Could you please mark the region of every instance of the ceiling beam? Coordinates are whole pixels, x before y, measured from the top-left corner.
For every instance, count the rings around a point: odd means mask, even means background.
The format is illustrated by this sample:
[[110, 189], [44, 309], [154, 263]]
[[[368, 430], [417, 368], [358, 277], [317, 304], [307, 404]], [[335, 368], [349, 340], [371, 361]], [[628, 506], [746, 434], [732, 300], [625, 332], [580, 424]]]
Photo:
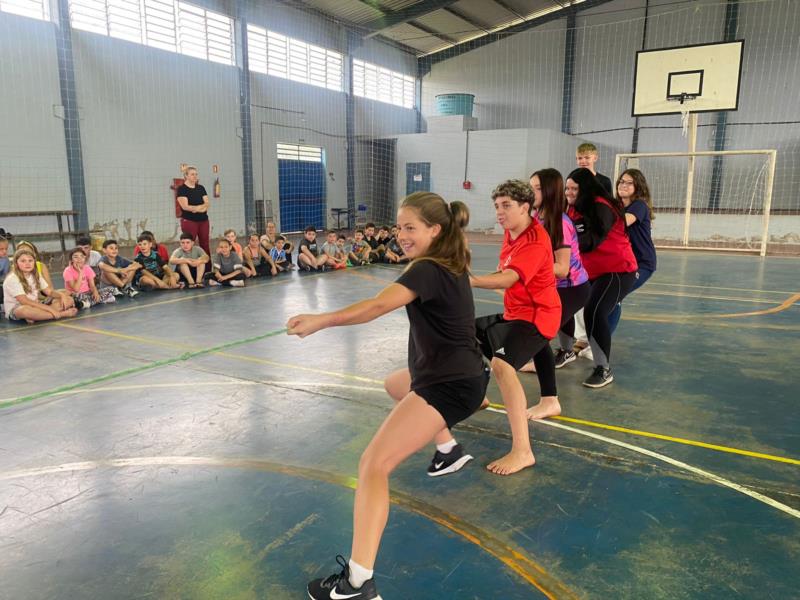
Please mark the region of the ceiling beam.
[[435, 30], [415, 20], [408, 22], [408, 24], [422, 31], [447, 43], [452, 44], [457, 44], [458, 40], [444, 33]]
[[519, 18], [523, 19], [525, 17], [516, 10], [508, 4], [503, 0], [490, 0], [494, 3], [503, 8], [503, 9]]
[[540, 17], [528, 20], [480, 37], [464, 42], [419, 58], [418, 63], [418, 73], [423, 74], [429, 72], [432, 65], [506, 38], [511, 35], [557, 20], [565, 18], [570, 11], [577, 13], [611, 2], [613, 0], [585, 0], [584, 2], [551, 12]]
[[391, 27], [414, 20], [427, 14], [448, 6], [459, 0], [423, 0], [400, 10], [394, 11], [362, 25], [372, 31], [365, 37], [372, 37]]
[[486, 33], [490, 33], [490, 27], [487, 23], [480, 22], [462, 11], [453, 7], [444, 7], [443, 10], [448, 13], [466, 22], [474, 27], [483, 31]]

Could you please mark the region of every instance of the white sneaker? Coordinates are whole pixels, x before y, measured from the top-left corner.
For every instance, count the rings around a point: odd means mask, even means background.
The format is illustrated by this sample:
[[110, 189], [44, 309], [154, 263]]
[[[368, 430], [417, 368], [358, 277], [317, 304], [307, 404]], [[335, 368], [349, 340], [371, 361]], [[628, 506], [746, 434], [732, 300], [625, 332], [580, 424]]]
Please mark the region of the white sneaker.
[[585, 358], [591, 361], [593, 361], [593, 355], [592, 351], [591, 346], [587, 346], [587, 347], [581, 350], [578, 354], [579, 357]]
[[244, 287], [246, 283], [242, 280], [232, 280], [230, 283], [231, 286], [236, 287]]

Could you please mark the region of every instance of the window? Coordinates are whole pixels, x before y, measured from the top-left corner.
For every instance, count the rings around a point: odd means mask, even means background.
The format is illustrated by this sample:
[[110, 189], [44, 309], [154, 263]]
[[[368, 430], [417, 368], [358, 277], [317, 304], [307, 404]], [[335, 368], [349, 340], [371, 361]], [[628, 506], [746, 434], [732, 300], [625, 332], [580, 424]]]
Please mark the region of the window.
[[322, 162], [322, 149], [318, 147], [306, 146], [290, 144], [279, 144], [277, 146], [277, 155], [278, 159], [295, 160], [310, 162]]
[[50, 20], [49, 5], [49, 0], [0, 0], [0, 11], [43, 20]]
[[356, 59], [353, 59], [353, 89], [354, 95], [393, 104], [407, 108], [413, 108], [415, 101], [415, 81], [413, 77]]
[[227, 16], [186, 3], [173, 0], [70, 0], [70, 17], [73, 27], [170, 51], [229, 65], [234, 65], [233, 20]]
[[247, 28], [250, 70], [266, 74], [337, 91], [343, 91], [343, 58], [342, 54], [248, 24]]

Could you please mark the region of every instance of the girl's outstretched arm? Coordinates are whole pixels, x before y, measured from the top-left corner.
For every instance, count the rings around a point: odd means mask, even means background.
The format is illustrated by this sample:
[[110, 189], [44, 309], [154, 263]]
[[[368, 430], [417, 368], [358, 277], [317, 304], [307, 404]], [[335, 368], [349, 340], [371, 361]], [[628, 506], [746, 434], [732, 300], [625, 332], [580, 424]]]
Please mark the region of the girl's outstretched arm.
[[329, 327], [366, 323], [410, 303], [417, 297], [415, 293], [401, 284], [393, 283], [383, 290], [374, 298], [363, 300], [337, 311], [318, 314], [302, 314], [291, 317], [287, 323], [287, 333], [302, 338]]

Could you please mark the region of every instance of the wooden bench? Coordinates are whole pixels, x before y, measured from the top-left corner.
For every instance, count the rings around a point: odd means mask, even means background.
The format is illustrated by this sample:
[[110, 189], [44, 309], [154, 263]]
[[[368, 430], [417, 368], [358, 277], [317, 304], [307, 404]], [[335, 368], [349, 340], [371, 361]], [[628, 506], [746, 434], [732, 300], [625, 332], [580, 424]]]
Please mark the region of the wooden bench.
[[46, 231], [24, 232], [14, 231], [13, 227], [4, 226], [5, 230], [10, 230], [10, 235], [6, 236], [12, 244], [12, 249], [16, 247], [15, 241], [31, 241], [59, 239], [62, 252], [66, 252], [66, 238], [70, 237], [74, 239], [77, 236], [88, 232], [73, 230], [73, 221], [78, 212], [70, 210], [68, 211], [32, 211], [0, 212], [0, 222], [6, 219], [44, 217], [55, 216], [57, 231]]

